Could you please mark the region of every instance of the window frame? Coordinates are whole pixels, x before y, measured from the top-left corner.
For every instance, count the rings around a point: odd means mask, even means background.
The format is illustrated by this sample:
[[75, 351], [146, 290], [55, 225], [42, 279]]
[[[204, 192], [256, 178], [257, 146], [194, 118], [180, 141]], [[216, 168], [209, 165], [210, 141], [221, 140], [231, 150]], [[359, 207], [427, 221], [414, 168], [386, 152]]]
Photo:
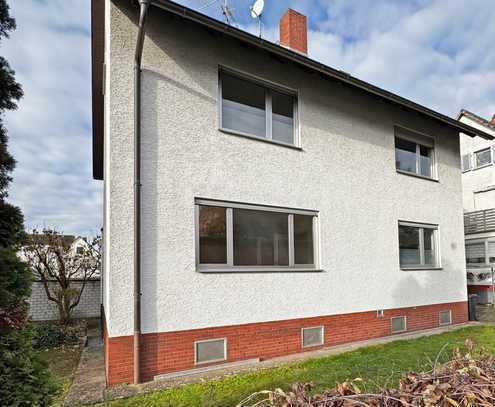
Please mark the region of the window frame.
[[[301, 348], [303, 349], [315, 347], [324, 346], [325, 344], [325, 327], [324, 325], [320, 325], [318, 326], [302, 327], [301, 330]], [[305, 345], [304, 342], [304, 332], [307, 330], [314, 329], [318, 329], [316, 328], [321, 329], [321, 342], [322, 343]]]
[[[201, 340], [195, 340], [194, 343], [194, 364], [197, 365], [203, 365], [207, 364], [227, 361], [228, 357], [228, 355], [227, 350], [228, 352], [227, 343], [227, 337], [222, 337], [218, 338], [214, 338]], [[206, 361], [201, 362], [197, 360], [198, 352], [197, 348], [198, 344], [210, 342], [216, 342], [218, 341], [223, 341], [224, 343], [224, 356], [223, 358]]]
[[[440, 240], [440, 228], [438, 224], [421, 223], [399, 220], [397, 232], [398, 239], [399, 259], [399, 266], [401, 270], [432, 270], [441, 269]], [[400, 263], [400, 226], [412, 227], [420, 229], [419, 238], [420, 264], [408, 264], [404, 265]], [[434, 231], [433, 237], [434, 251], [433, 250], [434, 261], [433, 265], [425, 264], [424, 235], [423, 229], [429, 229]]]
[[[236, 70], [228, 68], [224, 66], [219, 66], [218, 71], [218, 130], [224, 133], [245, 137], [278, 145], [301, 150], [299, 122], [299, 96], [298, 91], [257, 77], [244, 72], [240, 72]], [[262, 137], [252, 134], [232, 129], [227, 128], [223, 126], [223, 107], [222, 84], [222, 74], [229, 75], [245, 81], [251, 82], [265, 88], [265, 118], [266, 122], [265, 129], [266, 136]], [[272, 100], [271, 91], [275, 91], [293, 97], [293, 143], [288, 143], [272, 139]]]
[[487, 238], [482, 238], [466, 239], [464, 243], [466, 253], [466, 246], [470, 244], [479, 244], [483, 243], [484, 247], [484, 253], [485, 263], [468, 263], [467, 259], [468, 259], [466, 254], [465, 259], [466, 267], [475, 268], [482, 266], [487, 266], [495, 264], [495, 262], [490, 262], [489, 243], [491, 242], [495, 242], [495, 237], [485, 237]]
[[[394, 159], [396, 172], [402, 174], [409, 175], [424, 179], [438, 182], [436, 147], [436, 141], [435, 137], [401, 126], [396, 125], [394, 128]], [[415, 154], [416, 160], [416, 171], [414, 172], [397, 168], [396, 159], [396, 139], [400, 139], [406, 141], [416, 144], [416, 150]], [[427, 148], [431, 151], [431, 167], [430, 165], [431, 176], [425, 176], [420, 173], [420, 163], [421, 159], [420, 148], [421, 146]]]
[[[196, 271], [203, 273], [216, 273], [263, 272], [321, 272], [319, 252], [320, 252], [319, 212], [315, 210], [299, 209], [233, 202], [200, 198], [196, 198], [194, 203], [195, 207], [195, 241]], [[244, 266], [234, 265], [233, 216], [233, 209], [243, 209], [268, 212], [282, 213], [287, 215], [288, 221], [288, 242], [289, 262], [289, 266], [273, 265], [254, 265]], [[227, 264], [206, 264], [200, 263], [199, 220], [199, 210], [200, 206], [214, 206], [226, 208], [226, 229], [227, 251]], [[295, 264], [294, 231], [294, 215], [313, 216], [313, 256], [314, 264]]]
[[[390, 318], [390, 324], [391, 334], [398, 334], [407, 332], [407, 324], [408, 326], [407, 320], [407, 316], [405, 315], [397, 315], [399, 316], [394, 316]], [[393, 320], [396, 319], [400, 319], [399, 318], [404, 319], [404, 328], [403, 330], [395, 331], [393, 329]]]
[[[461, 157], [461, 169], [462, 173], [465, 173], [470, 171], [473, 170], [472, 155], [471, 153], [466, 153], [468, 154], [462, 154]], [[467, 168], [464, 165], [464, 160], [463, 162], [464, 157], [467, 157], [468, 163], [469, 164]]]
[[[473, 158], [472, 169], [475, 170], [487, 167], [494, 165], [493, 164], [494, 157], [493, 156], [494, 152], [492, 147], [490, 145], [489, 147], [485, 147], [481, 149], [477, 150], [473, 152]], [[487, 151], [489, 151], [490, 155], [490, 162], [486, 164], [480, 165], [479, 166], [477, 160], [477, 156], [480, 152], [481, 153]]]

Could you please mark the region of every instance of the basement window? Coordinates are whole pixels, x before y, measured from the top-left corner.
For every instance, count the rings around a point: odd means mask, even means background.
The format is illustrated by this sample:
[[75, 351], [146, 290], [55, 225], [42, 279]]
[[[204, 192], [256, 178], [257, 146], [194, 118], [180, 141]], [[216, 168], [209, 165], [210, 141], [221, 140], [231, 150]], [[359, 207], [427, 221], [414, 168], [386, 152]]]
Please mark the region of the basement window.
[[220, 339], [214, 339], [198, 341], [195, 342], [195, 364], [200, 364], [224, 361], [227, 359], [227, 341], [225, 337]]
[[324, 344], [324, 326], [318, 326], [316, 327], [302, 328], [301, 337], [302, 335], [302, 346], [303, 348], [315, 346], [320, 346]]
[[434, 268], [439, 267], [438, 254], [438, 225], [420, 224], [400, 221], [399, 224], [399, 253], [400, 267], [403, 269], [414, 268]]
[[318, 236], [317, 229], [318, 214], [316, 211], [293, 209], [196, 199], [197, 269], [202, 272], [244, 272], [279, 271], [317, 271], [318, 260], [317, 249]]
[[452, 315], [451, 310], [447, 310], [445, 311], [441, 311], [439, 314], [439, 325], [448, 325], [452, 324]]
[[221, 130], [239, 135], [260, 139], [284, 145], [297, 146], [296, 127], [297, 99], [294, 93], [264, 82], [221, 70], [219, 77], [219, 90], [221, 102], [220, 115], [220, 122]]
[[391, 333], [393, 334], [406, 332], [407, 330], [407, 318], [404, 316], [399, 316], [397, 317], [392, 317], [391, 320]]
[[435, 179], [434, 154], [434, 141], [432, 138], [418, 134], [408, 130], [397, 128], [395, 130], [395, 150], [396, 168], [398, 172], [403, 172], [413, 174], [425, 178]]

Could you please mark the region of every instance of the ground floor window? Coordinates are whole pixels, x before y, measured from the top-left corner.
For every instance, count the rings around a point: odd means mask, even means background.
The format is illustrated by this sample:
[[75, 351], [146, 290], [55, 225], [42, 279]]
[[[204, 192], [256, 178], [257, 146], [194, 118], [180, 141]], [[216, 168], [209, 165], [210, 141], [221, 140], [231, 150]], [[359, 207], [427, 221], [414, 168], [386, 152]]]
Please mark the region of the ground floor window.
[[467, 265], [476, 266], [480, 266], [495, 263], [495, 238], [486, 238], [484, 239], [478, 239], [466, 240], [465, 244], [466, 256], [466, 261]]
[[399, 222], [399, 250], [400, 264], [401, 268], [417, 268], [415, 267], [425, 268], [438, 267], [438, 225], [420, 224], [409, 222]]
[[316, 270], [318, 266], [317, 256], [318, 240], [317, 225], [318, 211], [281, 208], [266, 206], [215, 201], [199, 199], [196, 202], [196, 216], [197, 266], [199, 271], [295, 271]]

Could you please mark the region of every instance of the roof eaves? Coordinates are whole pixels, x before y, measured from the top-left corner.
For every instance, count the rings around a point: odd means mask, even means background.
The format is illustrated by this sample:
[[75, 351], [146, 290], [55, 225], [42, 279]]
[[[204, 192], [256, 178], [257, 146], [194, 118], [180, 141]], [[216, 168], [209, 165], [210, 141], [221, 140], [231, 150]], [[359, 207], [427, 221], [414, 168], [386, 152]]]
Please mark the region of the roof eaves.
[[319, 72], [384, 99], [418, 112], [440, 121], [472, 137], [478, 136], [491, 140], [495, 138], [489, 134], [414, 102], [359, 79], [343, 71], [335, 69], [314, 60], [304, 55], [281, 46], [224, 23], [186, 7], [167, 0], [152, 0], [153, 5], [176, 15], [230, 36], [246, 42], [311, 69]]

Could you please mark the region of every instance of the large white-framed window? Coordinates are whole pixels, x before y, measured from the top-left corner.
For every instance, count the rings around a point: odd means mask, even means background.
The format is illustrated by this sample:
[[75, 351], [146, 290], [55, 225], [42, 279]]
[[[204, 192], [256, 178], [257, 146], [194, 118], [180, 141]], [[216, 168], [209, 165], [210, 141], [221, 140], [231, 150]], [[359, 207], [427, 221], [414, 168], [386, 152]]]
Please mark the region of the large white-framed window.
[[477, 151], [473, 153], [474, 161], [474, 168], [476, 169], [488, 166], [492, 164], [492, 147], [488, 147]]
[[439, 260], [439, 252], [438, 225], [426, 224], [403, 221], [399, 221], [399, 253], [400, 267], [403, 269], [410, 269], [423, 268], [428, 269], [440, 267]]
[[196, 221], [196, 260], [197, 270], [201, 272], [222, 272], [319, 271], [318, 249], [319, 245], [318, 222], [318, 211], [294, 209], [203, 199], [195, 199]]
[[395, 127], [395, 154], [396, 168], [398, 172], [410, 174], [425, 178], [437, 180], [435, 161], [434, 139], [430, 137], [399, 127]]
[[220, 67], [219, 72], [219, 120], [220, 130], [238, 135], [245, 136], [261, 140], [292, 147], [299, 147], [298, 122], [298, 100], [296, 92], [246, 75], [238, 73], [226, 68]]
[[490, 264], [495, 264], [495, 238], [483, 238], [481, 239], [471, 239], [465, 241], [466, 263], [468, 266], [477, 267]]

